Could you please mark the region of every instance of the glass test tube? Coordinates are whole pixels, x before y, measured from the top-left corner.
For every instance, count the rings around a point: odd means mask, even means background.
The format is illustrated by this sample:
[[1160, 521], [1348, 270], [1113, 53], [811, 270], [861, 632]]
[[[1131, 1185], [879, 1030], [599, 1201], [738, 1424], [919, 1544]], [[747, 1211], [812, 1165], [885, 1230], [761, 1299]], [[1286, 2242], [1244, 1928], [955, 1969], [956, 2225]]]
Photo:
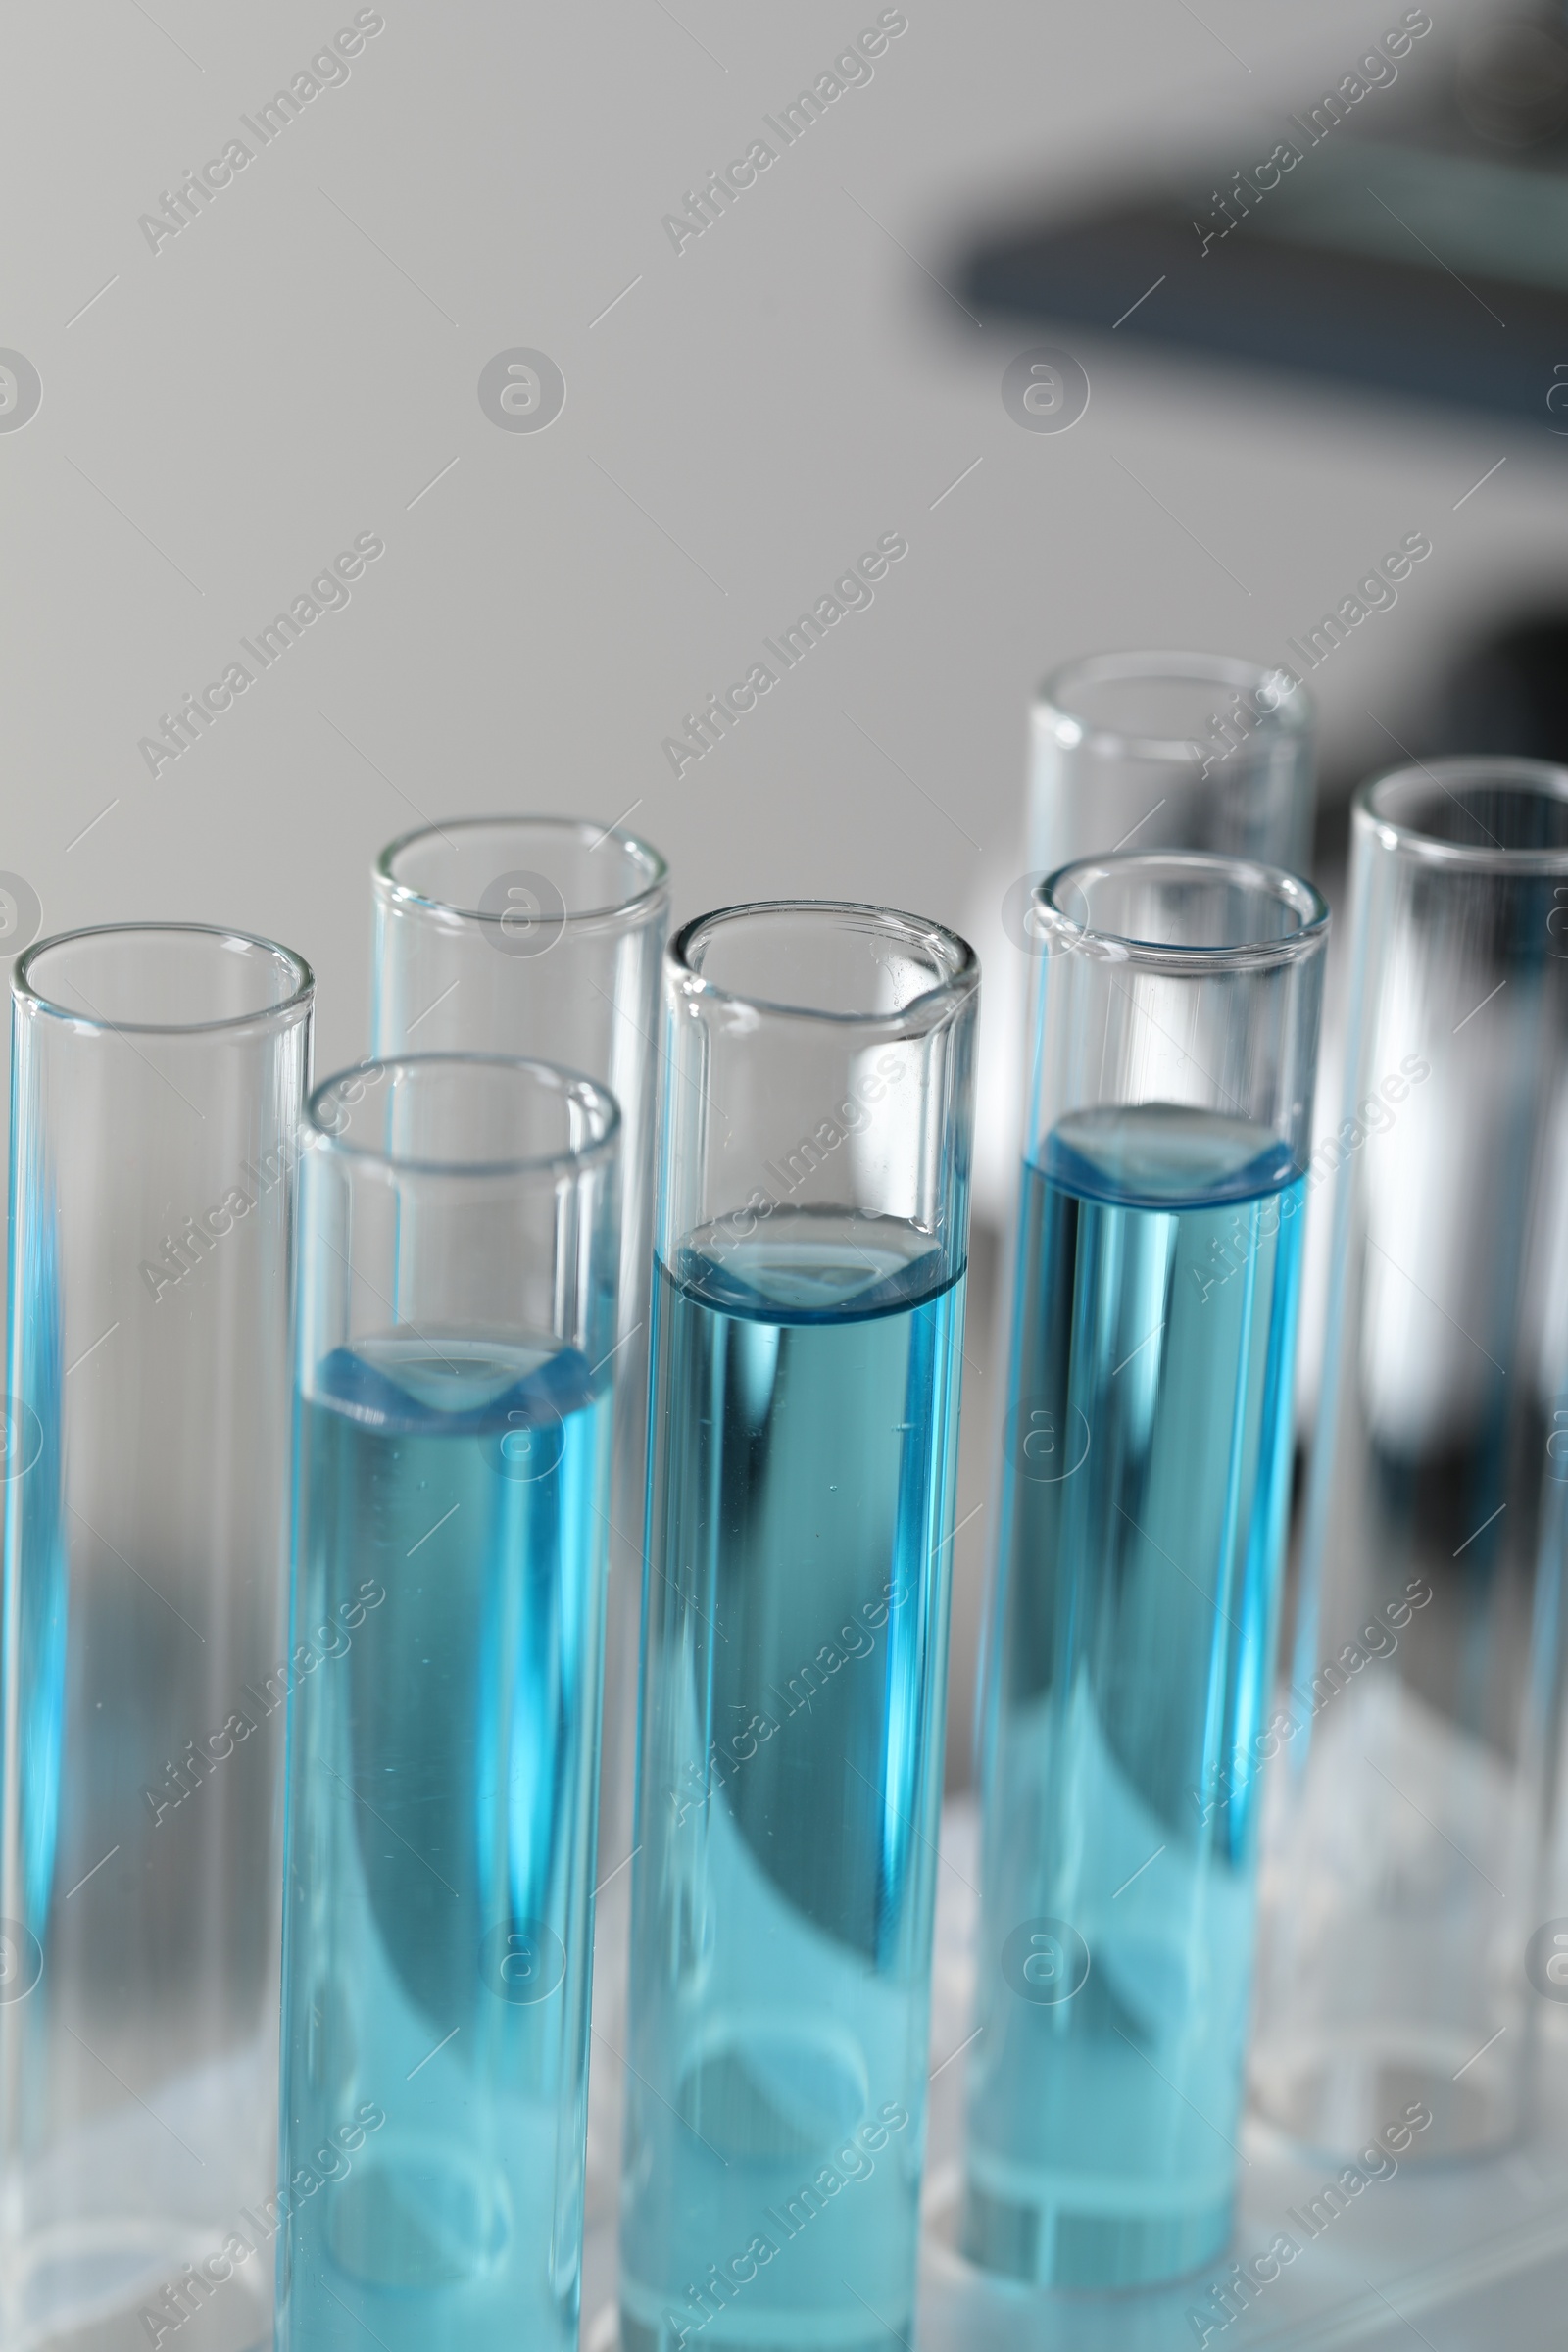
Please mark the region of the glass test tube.
[[540, 1062], [438, 1054], [367, 1064], [327, 1083], [310, 1101], [302, 1205], [294, 1576], [284, 1920], [278, 2352], [573, 2352], [578, 2329], [603, 1603], [615, 1315], [617, 1110], [605, 1089]]
[[666, 1054], [658, 1262], [620, 2289], [622, 2352], [673, 2352], [698, 2328], [707, 2348], [892, 2347], [909, 2337], [913, 2318], [967, 1218], [970, 1075], [979, 970], [965, 943], [931, 924], [878, 908], [806, 902], [733, 908], [688, 924], [666, 954]]
[[13, 981], [10, 1317], [5, 1432], [4, 1759], [0, 1844], [0, 2341], [89, 2352], [149, 2352], [200, 2311], [204, 2342], [224, 2351], [264, 2339], [271, 2310], [271, 2264], [238, 2217], [273, 2180], [283, 1711], [267, 1687], [286, 1658], [286, 1517], [293, 1207], [297, 1124], [309, 1068], [313, 977], [300, 958], [270, 943], [205, 927], [131, 925], [45, 939], [22, 956]]
[[[612, 2034], [622, 2008], [631, 1819], [647, 1429], [647, 1386], [659, 977], [669, 913], [667, 868], [658, 851], [617, 828], [553, 815], [451, 820], [392, 843], [374, 864], [373, 1054], [466, 1052], [535, 1056], [582, 1072], [612, 1090], [621, 1110], [620, 1267], [607, 1626], [600, 1847], [605, 1887], [598, 1943], [595, 2018]], [[620, 2131], [613, 2069], [594, 2067], [593, 2163], [610, 2201]]]
[[1004, 894], [1000, 940], [987, 950], [987, 1018], [979, 1043], [975, 1212], [1007, 1233], [1015, 1228], [1017, 1173], [1038, 943], [1031, 933], [1031, 895], [1040, 882], [1064, 864], [1125, 849], [1208, 851], [1305, 874], [1310, 870], [1315, 812], [1314, 715], [1310, 697], [1290, 672], [1220, 654], [1131, 650], [1099, 653], [1061, 665], [1045, 680], [1033, 704], [1024, 867]]
[[1210, 2258], [1228, 2239], [1234, 2193], [1254, 1908], [1259, 1727], [1266, 1722], [1290, 1486], [1292, 1390], [1303, 1172], [1309, 1140], [1326, 910], [1311, 887], [1278, 870], [1207, 855], [1117, 856], [1065, 868], [1036, 893], [1040, 983], [996, 1561], [982, 1682], [983, 1877], [975, 2038], [971, 2047], [964, 2250], [990, 2270], [1059, 2288], [1122, 2287], [1170, 2278]]
[[1539, 1884], [1562, 1714], [1561, 1587], [1568, 1501], [1568, 771], [1513, 760], [1454, 760], [1386, 775], [1357, 794], [1353, 814], [1351, 992], [1343, 1120], [1314, 1153], [1310, 1183], [1327, 1185], [1335, 1218], [1329, 1349], [1303, 1544], [1302, 1599], [1268, 1849], [1253, 2093], [1268, 2116], [1303, 2140], [1348, 2154], [1419, 2107], [1411, 2158], [1477, 2154], [1507, 2141], [1524, 2120], [1533, 2016], [1562, 1993]]
[[1036, 699], [1031, 719], [1030, 858], [1036, 880], [1066, 863], [1123, 848], [1209, 850], [1303, 873], [1310, 859], [1314, 807], [1313, 730], [1310, 698], [1290, 672], [1224, 656], [1136, 651], [1099, 654], [1064, 665], [1049, 676]]

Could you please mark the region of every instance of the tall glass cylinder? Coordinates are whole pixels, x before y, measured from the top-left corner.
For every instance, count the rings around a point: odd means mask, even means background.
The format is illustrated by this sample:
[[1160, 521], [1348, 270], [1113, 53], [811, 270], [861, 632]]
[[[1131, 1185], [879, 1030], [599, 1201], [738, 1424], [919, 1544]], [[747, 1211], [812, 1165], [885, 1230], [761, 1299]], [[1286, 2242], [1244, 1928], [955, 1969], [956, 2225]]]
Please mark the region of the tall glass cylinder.
[[1140, 651], [1098, 654], [1064, 665], [1046, 679], [1033, 708], [1031, 727], [1030, 860], [1047, 873], [1070, 861], [1130, 847], [1141, 852], [1169, 848], [1229, 854], [1302, 873], [1310, 861], [1314, 806], [1313, 732], [1310, 700], [1292, 672], [1225, 656]]
[[1303, 1550], [1303, 1593], [1273, 1814], [1254, 2091], [1265, 2113], [1305, 2141], [1351, 2150], [1418, 2101], [1430, 2117], [1412, 2155], [1471, 2155], [1505, 2142], [1521, 2122], [1537, 1995], [1559, 1997], [1536, 1946], [1542, 1850], [1561, 1717], [1563, 1566], [1568, 1462], [1568, 771], [1520, 760], [1455, 760], [1396, 772], [1362, 789], [1353, 813], [1351, 994], [1342, 1122], [1315, 1155], [1312, 1180], [1332, 1188], [1335, 1225], [1329, 1348]]
[[435, 1054], [370, 1063], [331, 1081], [311, 1099], [303, 1187], [283, 1990], [280, 2195], [277, 2352], [575, 2352], [579, 2312], [604, 1583], [615, 1355], [618, 1118], [612, 1097], [587, 1079], [524, 1059]]
[[1235, 856], [1305, 875], [1311, 868], [1315, 799], [1315, 722], [1311, 698], [1291, 672], [1225, 654], [1120, 649], [1077, 659], [1055, 669], [1039, 688], [1030, 718], [1030, 769], [1023, 864], [1005, 891], [995, 958], [981, 940], [991, 983], [979, 1054], [976, 1213], [1004, 1232], [1013, 1231], [1038, 939], [1032, 935], [1031, 895], [1043, 879], [1070, 862], [1122, 851], [1194, 851]]
[[217, 2352], [264, 2338], [271, 2307], [270, 2264], [233, 2246], [242, 2207], [268, 2194], [273, 2175], [283, 1717], [258, 1693], [285, 1658], [289, 1314], [297, 1125], [309, 1065], [313, 977], [300, 958], [270, 943], [210, 928], [134, 925], [45, 939], [18, 962], [12, 1000], [11, 1266], [4, 1467], [3, 1770], [0, 1783], [0, 2340], [86, 2352], [148, 2352], [199, 2311]]
[[622, 2352], [674, 2352], [697, 2330], [714, 2352], [822, 2345], [888, 2352], [912, 2334], [967, 1223], [971, 1064], [979, 970], [965, 943], [934, 925], [879, 908], [802, 902], [728, 909], [686, 926], [666, 956], [666, 1016], [620, 2280]]
[[[373, 1054], [473, 1052], [538, 1057], [581, 1072], [612, 1090], [621, 1110], [621, 1195], [614, 1446], [612, 1489], [600, 1841], [605, 1876], [596, 2014], [611, 2028], [622, 2008], [631, 1820], [647, 1425], [652, 1212], [660, 961], [670, 918], [667, 868], [658, 851], [620, 829], [564, 817], [508, 816], [448, 821], [391, 843], [374, 865]], [[613, 2072], [594, 2070], [596, 2172], [610, 2193], [620, 2128]]]
[[982, 1905], [969, 2096], [965, 2251], [994, 2272], [1064, 2288], [1125, 2287], [1179, 2275], [1217, 2254], [1232, 2227], [1253, 1931], [1259, 1734], [1266, 1722], [1290, 1489], [1291, 1406], [1300, 1233], [1327, 914], [1315, 891], [1283, 871], [1217, 857], [1167, 853], [1112, 857], [1065, 868], [1036, 893], [1040, 971], [996, 1563], [982, 1681]]

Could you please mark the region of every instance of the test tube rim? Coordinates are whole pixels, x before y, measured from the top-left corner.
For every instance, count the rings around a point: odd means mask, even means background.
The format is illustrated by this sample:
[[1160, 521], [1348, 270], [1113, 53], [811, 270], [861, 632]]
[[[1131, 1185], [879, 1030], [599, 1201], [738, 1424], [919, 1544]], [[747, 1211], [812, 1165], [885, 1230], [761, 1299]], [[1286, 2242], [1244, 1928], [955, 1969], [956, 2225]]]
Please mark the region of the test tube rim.
[[598, 906], [564, 909], [559, 919], [561, 927], [582, 932], [619, 927], [643, 909], [652, 912], [662, 895], [668, 895], [669, 863], [655, 846], [618, 824], [603, 825], [591, 819], [552, 813], [505, 811], [455, 818], [411, 829], [385, 845], [372, 861], [372, 890], [388, 904], [416, 906], [462, 923], [501, 924], [502, 914], [464, 906], [417, 888], [394, 872], [395, 859], [416, 844], [488, 827], [512, 829], [540, 838], [549, 832], [568, 834], [587, 842], [591, 853], [612, 839], [640, 864], [645, 878], [631, 895]]
[[[230, 926], [189, 922], [147, 920], [89, 925], [48, 935], [34, 942], [18, 956], [12, 979], [12, 996], [20, 1008], [85, 1033], [106, 1036], [148, 1036], [174, 1039], [284, 1028], [308, 1015], [313, 1004], [317, 976], [305, 957], [276, 941]], [[96, 939], [145, 937], [151, 935], [204, 939], [259, 951], [284, 969], [293, 984], [274, 1004], [211, 1018], [152, 1022], [118, 1020], [64, 1004], [37, 985], [32, 974], [40, 957]]]
[[1435, 782], [1444, 793], [1462, 778], [1473, 782], [1485, 779], [1504, 789], [1516, 786], [1568, 806], [1568, 765], [1517, 757], [1479, 754], [1458, 756], [1399, 765], [1367, 779], [1352, 795], [1352, 817], [1357, 839], [1371, 838], [1382, 851], [1420, 864], [1467, 872], [1514, 876], [1568, 874], [1568, 841], [1556, 847], [1512, 848], [1450, 842], [1381, 811], [1376, 799], [1395, 786], [1429, 787]]
[[1140, 760], [1162, 765], [1186, 763], [1213, 750], [1194, 737], [1166, 737], [1101, 725], [1071, 709], [1071, 686], [1161, 678], [1206, 682], [1226, 691], [1255, 690], [1277, 678], [1290, 678], [1290, 691], [1256, 720], [1257, 732], [1272, 740], [1311, 739], [1315, 718], [1313, 701], [1303, 684], [1286, 664], [1253, 662], [1244, 657], [1186, 650], [1134, 648], [1078, 656], [1050, 671], [1036, 693], [1036, 718], [1055, 717], [1075, 730], [1069, 736], [1059, 724], [1052, 730], [1062, 747], [1120, 760]]
[[[763, 1018], [821, 1025], [832, 1030], [858, 1030], [876, 1039], [926, 1035], [961, 1011], [979, 990], [980, 964], [973, 947], [957, 933], [932, 919], [871, 903], [801, 897], [739, 903], [712, 909], [688, 920], [665, 946], [666, 977], [694, 1006], [699, 1000]], [[789, 1003], [727, 988], [708, 977], [690, 959], [699, 935], [745, 917], [782, 915], [862, 917], [950, 960], [947, 977], [893, 1010], [846, 1010]]]
[[[372, 1056], [339, 1069], [311, 1090], [302, 1113], [310, 1150], [322, 1151], [397, 1179], [408, 1177], [459, 1180], [577, 1175], [614, 1160], [620, 1148], [622, 1120], [618, 1100], [608, 1087], [584, 1073], [537, 1056], [454, 1052]], [[320, 1113], [324, 1098], [347, 1083], [372, 1076], [379, 1080], [400, 1071], [438, 1065], [445, 1068], [485, 1066], [523, 1072], [591, 1104], [603, 1123], [598, 1133], [578, 1148], [535, 1154], [511, 1155], [495, 1160], [430, 1160], [398, 1154], [385, 1149], [348, 1140], [344, 1131], [324, 1125]]]
[[[1109, 853], [1070, 860], [1043, 879], [1031, 894], [1031, 910], [1044, 913], [1069, 934], [1063, 951], [1164, 974], [1194, 978], [1265, 971], [1304, 961], [1323, 951], [1331, 921], [1329, 906], [1311, 881], [1280, 867], [1211, 852], [1154, 851]], [[1131, 937], [1077, 920], [1052, 895], [1073, 875], [1130, 869], [1139, 865], [1244, 885], [1301, 910], [1300, 927], [1284, 937], [1220, 945], [1150, 941]], [[1040, 953], [1049, 958], [1052, 950], [1042, 945]]]

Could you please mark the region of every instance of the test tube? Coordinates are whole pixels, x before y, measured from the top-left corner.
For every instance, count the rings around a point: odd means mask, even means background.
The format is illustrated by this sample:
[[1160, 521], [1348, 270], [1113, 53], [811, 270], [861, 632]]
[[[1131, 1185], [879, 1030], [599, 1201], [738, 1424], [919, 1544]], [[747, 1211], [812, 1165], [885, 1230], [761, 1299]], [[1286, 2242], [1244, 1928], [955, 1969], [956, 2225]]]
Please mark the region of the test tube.
[[298, 1121], [308, 1073], [314, 979], [301, 958], [267, 941], [195, 925], [103, 927], [40, 941], [20, 959], [12, 985], [11, 1270], [5, 1441], [4, 1757], [0, 1792], [0, 2342], [81, 2352], [154, 2352], [188, 2322], [215, 2347], [264, 2341], [271, 2319], [271, 2260], [240, 2216], [269, 2193], [274, 2173], [283, 1709], [268, 1679], [286, 1671], [289, 1329]]
[[[610, 2031], [622, 2009], [631, 1821], [647, 1426], [653, 1173], [660, 963], [669, 922], [669, 875], [661, 853], [622, 828], [561, 815], [506, 816], [446, 820], [392, 842], [375, 860], [372, 1054], [476, 1053], [535, 1056], [581, 1072], [612, 1090], [620, 1108], [620, 1251], [606, 1653], [600, 1844], [605, 1888], [598, 1950], [595, 2014]], [[618, 2082], [613, 2068], [594, 2066], [590, 2194], [612, 2212], [619, 2131]]]
[[579, 2317], [603, 1603], [614, 1350], [618, 1120], [612, 1098], [589, 1080], [521, 1058], [432, 1054], [369, 1063], [327, 1082], [310, 1100], [302, 1204], [292, 1653], [284, 1898], [281, 2149], [277, 2352], [574, 2351]]
[[1044, 682], [1033, 708], [1031, 725], [1030, 859], [1042, 875], [1082, 858], [1121, 850], [1188, 849], [1237, 856], [1300, 873], [1310, 858], [1314, 807], [1313, 727], [1310, 700], [1293, 672], [1228, 656], [1179, 652], [1119, 651], [1097, 654], [1062, 665]]
[[984, 2268], [1037, 2284], [1085, 2289], [1145, 2285], [1200, 2266], [1227, 2242], [1234, 2201], [1254, 1912], [1260, 1728], [1266, 1724], [1291, 1475], [1291, 1402], [1301, 1226], [1327, 911], [1311, 887], [1278, 869], [1205, 854], [1149, 853], [1080, 861], [1036, 892], [1039, 986], [996, 1556], [981, 1688], [983, 1848], [975, 2032], [969, 2058], [964, 2250]]
[[1408, 2160], [1479, 2155], [1507, 2143], [1527, 2121], [1534, 2026], [1561, 2011], [1568, 1902], [1543, 1899], [1541, 1878], [1562, 1727], [1562, 1582], [1568, 1506], [1568, 770], [1520, 760], [1447, 760], [1390, 773], [1357, 793], [1352, 819], [1351, 985], [1343, 1117], [1314, 1152], [1310, 1180], [1333, 1212], [1331, 1308], [1322, 1405], [1308, 1492], [1297, 1643], [1281, 1716], [1278, 1806], [1271, 1809], [1252, 2091], [1264, 2114], [1301, 2141], [1349, 2155], [1392, 2130], [1409, 2133]]
[[1029, 780], [1022, 863], [1004, 891], [998, 934], [977, 930], [988, 972], [987, 1016], [979, 1044], [975, 1213], [1004, 1234], [1013, 1230], [1038, 941], [1032, 934], [1031, 893], [1051, 873], [1075, 860], [1122, 851], [1186, 850], [1235, 856], [1298, 873], [1311, 871], [1315, 799], [1315, 722], [1311, 697], [1290, 670], [1227, 654], [1118, 648], [1061, 663], [1041, 684], [1030, 713]]
[[674, 2352], [698, 2331], [706, 2352], [816, 2344], [888, 2352], [912, 2334], [966, 1245], [971, 1066], [979, 970], [966, 943], [931, 923], [876, 907], [798, 902], [732, 908], [693, 921], [667, 951], [663, 1104], [620, 2274], [621, 2352]]

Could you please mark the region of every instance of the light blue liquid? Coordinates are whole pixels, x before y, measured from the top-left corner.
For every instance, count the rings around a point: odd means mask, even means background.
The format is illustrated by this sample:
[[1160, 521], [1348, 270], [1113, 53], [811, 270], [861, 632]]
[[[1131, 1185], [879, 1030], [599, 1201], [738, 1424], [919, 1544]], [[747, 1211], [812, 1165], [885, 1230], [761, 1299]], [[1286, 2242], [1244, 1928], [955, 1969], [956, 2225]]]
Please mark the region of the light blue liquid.
[[289, 1733], [280, 2173], [294, 2207], [280, 2241], [277, 2347], [295, 2352], [572, 2352], [577, 2342], [609, 1410], [577, 1353], [435, 1335], [368, 1341], [327, 1356], [302, 1405], [293, 1640], [321, 1655], [294, 1684]]
[[966, 2251], [989, 2268], [1042, 2282], [1083, 2287], [1126, 2285], [1181, 2274], [1217, 2254], [1231, 2230], [1253, 1935], [1257, 1803], [1292, 1464], [1292, 1394], [1302, 1188], [1283, 1146], [1260, 1130], [1210, 1113], [1156, 1104], [1074, 1114], [1050, 1136], [1043, 1166], [1026, 1167], [998, 1568], [989, 1632], [978, 2036], [971, 2049]]
[[699, 1233], [657, 1277], [654, 1401], [621, 2266], [622, 2352], [887, 2350], [912, 2335], [943, 1716], [963, 1284], [926, 1235], [894, 1219], [778, 1210], [757, 1241], [727, 1248]]

